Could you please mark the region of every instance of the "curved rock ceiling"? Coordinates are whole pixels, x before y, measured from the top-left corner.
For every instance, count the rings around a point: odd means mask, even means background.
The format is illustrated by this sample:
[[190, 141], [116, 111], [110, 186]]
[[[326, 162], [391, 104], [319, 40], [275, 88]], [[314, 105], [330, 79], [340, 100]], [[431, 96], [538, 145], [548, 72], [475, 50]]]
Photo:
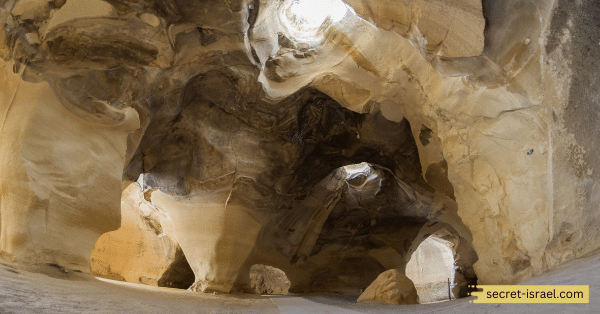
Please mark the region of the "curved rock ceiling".
[[596, 145], [598, 104], [599, 31], [589, 22], [600, 17], [600, 9], [593, 3], [455, 0], [200, 1], [178, 0], [21, 0], [0, 2], [0, 82], [0, 249], [3, 256], [23, 265], [49, 264], [112, 278], [155, 285], [189, 287], [197, 291], [253, 291], [249, 273], [255, 263], [283, 269], [290, 281], [290, 291], [364, 289], [387, 269], [403, 272], [411, 255], [425, 238], [442, 234], [453, 246], [456, 269], [454, 295], [465, 295], [467, 283], [505, 284], [518, 282], [598, 249], [599, 190]]

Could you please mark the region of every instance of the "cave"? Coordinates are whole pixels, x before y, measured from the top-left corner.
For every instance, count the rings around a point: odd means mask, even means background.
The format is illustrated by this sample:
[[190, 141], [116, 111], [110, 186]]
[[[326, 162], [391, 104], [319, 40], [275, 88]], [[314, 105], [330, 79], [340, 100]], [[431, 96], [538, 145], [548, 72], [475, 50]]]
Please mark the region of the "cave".
[[[475, 285], [509, 285], [532, 282], [598, 285], [582, 273], [579, 284], [547, 275], [596, 258], [600, 245], [600, 161], [597, 137], [599, 132], [600, 5], [594, 1], [454, 0], [12, 0], [0, 2], [0, 278], [10, 283], [0, 293], [12, 297], [0, 305], [0, 312], [44, 312], [44, 305], [10, 299], [28, 300], [31, 286], [58, 287], [41, 293], [45, 301], [78, 311], [125, 312], [133, 310], [123, 301], [127, 295], [159, 312], [161, 308], [191, 310], [196, 301], [207, 311], [287, 312], [293, 307], [316, 312], [335, 309], [384, 311], [388, 305], [409, 311], [429, 311], [437, 306], [466, 307]], [[99, 294], [108, 301], [86, 309], [87, 295]], [[69, 291], [73, 303], [60, 298], [61, 290]]]

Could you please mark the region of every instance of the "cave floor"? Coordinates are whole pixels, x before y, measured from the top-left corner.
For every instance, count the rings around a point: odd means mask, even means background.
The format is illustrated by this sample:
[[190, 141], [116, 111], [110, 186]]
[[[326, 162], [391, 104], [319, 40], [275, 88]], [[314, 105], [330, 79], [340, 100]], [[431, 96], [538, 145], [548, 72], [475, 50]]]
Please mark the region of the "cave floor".
[[41, 273], [18, 269], [7, 263], [0, 263], [0, 313], [546, 313], [600, 313], [600, 253], [572, 262], [524, 283], [533, 285], [548, 284], [573, 284], [590, 286], [590, 304], [475, 304], [469, 302], [474, 298], [467, 298], [445, 302], [403, 306], [382, 304], [373, 302], [355, 303], [357, 295], [328, 293], [299, 295], [291, 294], [283, 296], [262, 296], [246, 294], [219, 295], [205, 294], [177, 289], [161, 288], [94, 278], [75, 273], [66, 274], [57, 269], [50, 267]]

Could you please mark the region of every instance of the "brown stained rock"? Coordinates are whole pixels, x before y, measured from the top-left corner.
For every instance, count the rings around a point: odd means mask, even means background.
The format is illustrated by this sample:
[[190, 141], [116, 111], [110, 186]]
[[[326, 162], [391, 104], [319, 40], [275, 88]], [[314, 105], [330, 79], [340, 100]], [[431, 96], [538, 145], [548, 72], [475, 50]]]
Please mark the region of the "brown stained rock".
[[391, 269], [380, 274], [377, 278], [360, 296], [356, 302], [379, 301], [391, 304], [397, 304], [401, 305], [408, 304], [419, 304], [417, 291], [412, 281], [402, 273], [395, 269]]

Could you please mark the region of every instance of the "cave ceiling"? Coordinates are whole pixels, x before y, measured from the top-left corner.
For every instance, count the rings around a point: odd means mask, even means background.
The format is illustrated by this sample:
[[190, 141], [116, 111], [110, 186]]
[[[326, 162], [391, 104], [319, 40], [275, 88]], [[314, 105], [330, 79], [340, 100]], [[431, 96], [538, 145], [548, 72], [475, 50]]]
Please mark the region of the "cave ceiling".
[[[89, 257], [99, 235], [119, 228], [121, 197], [147, 209], [142, 214], [158, 235], [171, 238], [169, 254], [184, 254], [195, 277], [191, 290], [228, 292], [249, 287], [245, 275], [253, 264], [267, 264], [284, 270], [290, 279], [292, 290], [364, 288], [391, 265], [402, 272], [412, 253], [425, 238], [442, 230], [452, 239], [458, 273], [454, 283], [459, 291], [479, 277], [483, 282], [510, 283], [543, 271], [561, 248], [549, 246], [556, 230], [547, 226], [552, 210], [548, 195], [549, 111], [541, 107], [540, 43], [536, 39], [549, 18], [551, 6], [542, 6], [524, 38], [507, 39], [498, 33], [503, 23], [518, 23], [488, 1], [390, 0], [237, 0], [231, 1], [19, 0], [0, 3], [0, 55], [2, 62], [2, 172], [2, 251], [18, 259], [67, 265], [89, 271]], [[79, 241], [56, 241], [72, 234], [82, 235]], [[138, 192], [125, 189], [133, 183]]]

